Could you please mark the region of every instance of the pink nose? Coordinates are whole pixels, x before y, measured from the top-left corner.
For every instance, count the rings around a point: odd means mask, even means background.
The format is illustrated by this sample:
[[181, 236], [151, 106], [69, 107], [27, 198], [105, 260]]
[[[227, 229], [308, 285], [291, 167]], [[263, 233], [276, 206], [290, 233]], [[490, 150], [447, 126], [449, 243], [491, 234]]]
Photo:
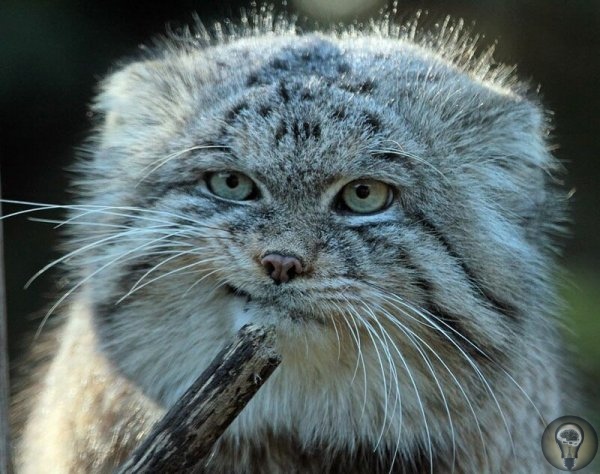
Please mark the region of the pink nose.
[[294, 278], [297, 275], [303, 272], [303, 268], [301, 262], [295, 257], [281, 255], [272, 253], [267, 255], [261, 259], [261, 263], [266, 270], [268, 275], [278, 284], [287, 282]]

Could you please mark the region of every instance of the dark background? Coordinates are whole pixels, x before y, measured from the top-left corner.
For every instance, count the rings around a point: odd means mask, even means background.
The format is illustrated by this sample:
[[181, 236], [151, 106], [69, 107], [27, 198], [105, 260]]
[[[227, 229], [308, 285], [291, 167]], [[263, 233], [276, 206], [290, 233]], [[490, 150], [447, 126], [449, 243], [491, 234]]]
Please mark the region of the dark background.
[[[90, 124], [87, 110], [97, 81], [110, 71], [116, 59], [135, 54], [139, 45], [165, 30], [166, 22], [176, 25], [190, 23], [195, 10], [207, 25], [216, 19], [239, 17], [239, 6], [251, 7], [249, 2], [172, 0], [164, 2], [2, 0], [0, 10], [0, 148], [3, 198], [52, 203], [68, 202], [66, 168], [72, 161], [75, 148], [85, 137]], [[563, 260], [565, 268], [566, 335], [576, 349], [574, 365], [578, 367], [583, 387], [593, 401], [600, 399], [600, 249], [599, 231], [600, 131], [600, 1], [556, 0], [504, 1], [496, 0], [424, 1], [402, 1], [398, 9], [405, 16], [421, 8], [430, 11], [425, 23], [450, 15], [464, 18], [476, 33], [484, 33], [483, 46], [498, 41], [496, 60], [518, 65], [519, 76], [541, 86], [542, 101], [554, 114], [556, 154], [569, 170], [565, 185], [576, 190], [572, 200], [573, 236], [567, 243]], [[29, 332], [40, 322], [31, 316], [50, 301], [46, 297], [56, 285], [56, 274], [46, 275], [25, 291], [22, 286], [34, 273], [59, 254], [54, 251], [57, 234], [50, 225], [15, 218], [4, 221], [9, 343], [12, 358], [33, 342]], [[297, 5], [291, 0], [288, 6], [275, 6], [279, 10], [297, 11]], [[316, 16], [315, 7], [304, 7], [306, 14]], [[589, 410], [598, 412], [597, 403], [589, 401]], [[4, 205], [5, 213], [17, 209], [13, 206]]]

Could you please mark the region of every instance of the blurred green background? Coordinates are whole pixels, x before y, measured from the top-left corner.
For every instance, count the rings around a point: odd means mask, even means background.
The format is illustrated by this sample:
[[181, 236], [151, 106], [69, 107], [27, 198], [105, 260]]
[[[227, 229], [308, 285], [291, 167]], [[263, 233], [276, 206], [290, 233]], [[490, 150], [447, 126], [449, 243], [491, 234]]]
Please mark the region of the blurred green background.
[[[191, 22], [191, 12], [197, 12], [206, 23], [225, 17], [237, 18], [240, 6], [251, 7], [249, 2], [221, 1], [150, 1], [142, 2], [53, 0], [1, 0], [0, 5], [0, 144], [2, 190], [5, 198], [56, 203], [67, 202], [67, 179], [63, 170], [72, 160], [76, 146], [85, 138], [89, 123], [87, 109], [97, 80], [106, 74], [117, 59], [136, 54], [138, 45], [163, 32], [168, 21], [175, 26]], [[541, 87], [542, 101], [554, 114], [556, 153], [569, 170], [565, 186], [576, 189], [572, 200], [573, 236], [567, 243], [563, 262], [566, 269], [564, 293], [568, 303], [567, 315], [568, 337], [575, 349], [574, 365], [578, 368], [588, 399], [586, 417], [600, 429], [600, 316], [600, 220], [599, 216], [600, 142], [600, 1], [560, 0], [501, 1], [497, 0], [425, 1], [400, 1], [398, 9], [404, 17], [420, 9], [429, 10], [427, 22], [442, 19], [448, 14], [464, 18], [474, 31], [485, 35], [482, 45], [498, 42], [496, 59], [517, 65], [520, 76]], [[14, 358], [31, 343], [30, 330], [38, 324], [34, 314], [49, 301], [46, 297], [57, 286], [56, 275], [47, 275], [25, 291], [23, 286], [27, 279], [58, 253], [54, 251], [57, 234], [50, 226], [21, 219], [5, 221], [5, 251], [10, 355]], [[275, 5], [276, 10], [296, 11], [325, 22], [376, 13], [381, 4], [378, 0], [289, 0], [285, 5]]]

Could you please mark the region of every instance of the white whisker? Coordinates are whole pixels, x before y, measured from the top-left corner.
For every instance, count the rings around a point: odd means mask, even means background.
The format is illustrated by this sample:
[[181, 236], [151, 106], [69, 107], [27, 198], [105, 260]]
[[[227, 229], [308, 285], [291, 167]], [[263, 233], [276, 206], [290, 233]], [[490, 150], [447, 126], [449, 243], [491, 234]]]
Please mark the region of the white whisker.
[[[183, 294], [182, 296], [184, 297], [195, 287], [199, 284], [201, 283], [207, 278], [213, 275], [219, 271], [219, 268], [217, 268], [204, 275], [193, 283], [193, 284], [189, 286]], [[223, 284], [218, 285], [212, 290], [214, 291], [224, 285], [224, 282]], [[197, 270], [194, 272], [196, 273], [199, 271]]]
[[[95, 240], [91, 243], [78, 248], [49, 263], [33, 275], [25, 284], [25, 288], [27, 288], [40, 276], [51, 268], [79, 254], [96, 248], [108, 242], [114, 241], [128, 236], [132, 234], [136, 235], [136, 237], [140, 234], [145, 232], [141, 229], [134, 229], [110, 235], [99, 240]], [[159, 240], [171, 236], [178, 234], [176, 233], [172, 234], [169, 234], [160, 238]], [[151, 229], [148, 233], [152, 233]], [[151, 241], [155, 242], [156, 240]]]
[[[433, 474], [433, 451], [431, 435], [427, 419], [423, 402], [416, 381], [410, 368], [405, 358], [400, 351], [394, 341], [390, 337], [390, 341], [405, 369], [415, 393], [421, 416], [423, 420], [427, 444], [427, 448], [430, 464], [430, 473]], [[376, 318], [375, 321], [380, 327], [381, 325]], [[385, 331], [381, 328], [384, 335]]]
[[[448, 419], [451, 432], [453, 458], [452, 461], [452, 472], [454, 472], [454, 468], [456, 461], [456, 439], [452, 417], [447, 399], [444, 392], [443, 387], [437, 376], [430, 359], [423, 351], [421, 348], [420, 343], [414, 339], [418, 339], [421, 343], [423, 340], [419, 337], [384, 308], [374, 302], [383, 316], [404, 334], [422, 358], [431, 374], [441, 396]], [[390, 342], [395, 346], [392, 338], [386, 333], [387, 337], [390, 338]], [[428, 345], [424, 344], [430, 349], [432, 348]], [[435, 354], [438, 359], [441, 360], [437, 354]], [[442, 362], [445, 367], [447, 368], [446, 364]], [[467, 403], [470, 403], [467, 397]], [[450, 371], [451, 376], [453, 376], [452, 372]]]
[[141, 173], [144, 173], [149, 167], [154, 166], [150, 171], [146, 173], [140, 178], [136, 184], [136, 187], [153, 173], [161, 167], [171, 160], [189, 152], [198, 150], [213, 149], [219, 149], [226, 148], [225, 146], [211, 145], [195, 145], [172, 153], [168, 155], [162, 159], [157, 164], [153, 162], [141, 170]]
[[[437, 324], [438, 322], [445, 326], [450, 330], [458, 335], [467, 342], [471, 342], [465, 337], [449, 325], [439, 318], [425, 311], [416, 308], [399, 298], [392, 293], [386, 293], [383, 297], [397, 302], [435, 326], [437, 332], [450, 342], [474, 371], [479, 378], [495, 404], [509, 438], [513, 452], [516, 453], [511, 431], [510, 431], [507, 419], [501, 406], [492, 388], [487, 379], [475, 361], [461, 348], [459, 344], [455, 341]], [[376, 287], [381, 291], [383, 289]], [[374, 287], [376, 285], [369, 285]], [[471, 343], [475, 348], [475, 345]]]
[[[359, 419], [359, 423], [362, 420], [366, 409], [367, 397], [367, 389], [368, 385], [367, 380], [367, 373], [366, 366], [363, 354], [359, 331], [353, 316], [350, 314], [344, 311], [334, 302], [331, 303], [338, 308], [340, 316], [348, 328], [349, 332], [357, 347], [357, 356], [356, 365], [351, 380], [351, 384], [353, 384], [359, 369], [359, 366], [362, 362], [363, 374], [363, 402], [361, 410], [361, 415]], [[354, 326], [354, 329], [348, 320], [344, 317], [347, 314]]]
[[[157, 281], [175, 274], [187, 269], [202, 265], [208, 262], [217, 261], [221, 258], [219, 257], [212, 257], [193, 262], [189, 264], [182, 267], [178, 267], [166, 273], [160, 275], [138, 286], [131, 289], [128, 293], [118, 300], [117, 304], [121, 302], [125, 299], [148, 285], [153, 283]], [[180, 256], [186, 254], [195, 253], [193, 252], [185, 252], [176, 256]], [[140, 282], [140, 278], [136, 284]]]
[[45, 315], [34, 337], [38, 338], [44, 326], [48, 319], [58, 306], [71, 295], [71, 294], [96, 275], [123, 258], [123, 256], [129, 255], [138, 251], [154, 243], [164, 239], [169, 236], [163, 236], [156, 239], [151, 240], [140, 245], [121, 254], [100, 267], [81, 280], [54, 303]]
[[431, 163], [420, 157], [412, 153], [408, 152], [404, 150], [400, 143], [394, 140], [384, 140], [390, 142], [396, 146], [396, 148], [392, 148], [378, 149], [373, 151], [376, 153], [386, 153], [393, 154], [413, 160], [430, 168], [443, 178], [448, 183], [448, 179], [444, 173], [439, 169]]
[[[2, 220], [20, 215], [36, 212], [52, 210], [59, 210], [82, 211], [90, 214], [93, 213], [115, 217], [131, 218], [136, 220], [181, 227], [185, 226], [176, 220], [181, 220], [194, 225], [193, 229], [207, 229], [219, 231], [223, 231], [223, 229], [207, 225], [199, 221], [188, 216], [167, 211], [129, 206], [106, 206], [86, 204], [59, 205], [25, 201], [5, 200], [0, 200], [3, 203], [27, 206], [33, 206], [33, 208], [15, 212], [7, 215], [2, 216]], [[68, 220], [75, 220], [79, 216], [75, 216]], [[162, 219], [147, 216], [161, 216]], [[174, 220], [165, 220], [165, 218], [174, 219]], [[137, 214], [131, 214], [130, 212], [139, 213]]]
[[[377, 448], [381, 441], [388, 417], [389, 397], [390, 388], [388, 388], [383, 361], [374, 337], [374, 331], [370, 325], [357, 311], [349, 301], [348, 303], [348, 307], [355, 317], [365, 329], [370, 338], [377, 356], [377, 358], [381, 372], [381, 380], [384, 386], [384, 415], [381, 433], [376, 443], [375, 449]], [[393, 365], [393, 364], [389, 357], [389, 351], [386, 353], [389, 367]], [[384, 348], [382, 338], [381, 340], [376, 333], [375, 335], [382, 344], [382, 351]]]

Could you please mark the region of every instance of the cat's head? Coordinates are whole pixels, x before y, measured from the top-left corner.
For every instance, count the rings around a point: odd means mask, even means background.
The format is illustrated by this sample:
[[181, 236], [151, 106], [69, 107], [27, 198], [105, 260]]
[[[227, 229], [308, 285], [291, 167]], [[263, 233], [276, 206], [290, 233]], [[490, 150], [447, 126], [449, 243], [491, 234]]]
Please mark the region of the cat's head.
[[74, 260], [95, 309], [104, 344], [129, 376], [142, 378], [157, 397], [174, 398], [161, 381], [161, 372], [183, 387], [197, 375], [197, 370], [245, 321], [276, 324], [290, 354], [320, 344], [327, 354], [345, 352], [354, 367], [358, 345], [372, 346], [394, 358], [394, 350], [402, 353], [426, 379], [427, 369], [422, 352], [432, 346], [449, 361], [467, 367], [466, 358], [513, 357], [528, 340], [530, 331], [550, 310], [553, 298], [549, 284], [551, 236], [561, 218], [559, 197], [555, 193], [552, 174], [557, 168], [546, 146], [547, 124], [538, 106], [526, 97], [500, 66], [460, 62], [469, 51], [450, 44], [438, 53], [404, 39], [363, 36], [267, 35], [204, 48], [171, 46], [155, 56], [128, 65], [107, 78], [96, 103], [100, 123], [80, 180], [85, 208], [79, 219], [96, 223], [76, 235], [78, 245], [92, 245]]

